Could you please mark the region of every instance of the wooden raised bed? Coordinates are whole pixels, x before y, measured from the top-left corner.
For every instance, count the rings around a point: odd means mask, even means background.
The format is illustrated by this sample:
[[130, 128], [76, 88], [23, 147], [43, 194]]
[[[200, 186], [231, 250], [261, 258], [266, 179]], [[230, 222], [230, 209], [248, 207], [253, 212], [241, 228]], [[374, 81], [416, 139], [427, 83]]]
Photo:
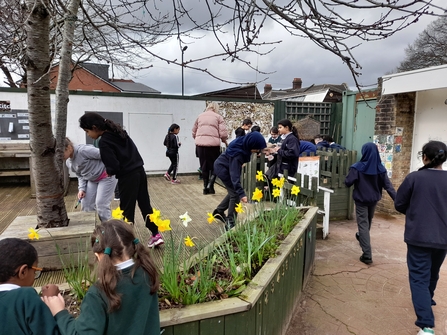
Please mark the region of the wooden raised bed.
[[313, 268], [315, 251], [316, 221], [317, 207], [310, 207], [301, 221], [280, 245], [277, 257], [269, 259], [240, 296], [219, 301], [190, 305], [180, 309], [161, 310], [160, 317], [163, 335], [232, 335], [236, 334], [253, 335], [257, 334], [274, 335], [285, 334], [296, 304], [304, 286]]
[[[66, 227], [53, 228], [47, 229], [43, 228], [38, 231], [40, 236], [39, 240], [33, 240], [29, 242], [37, 249], [39, 257], [39, 267], [43, 267], [47, 269], [61, 269], [62, 265], [56, 245], [58, 245], [60, 253], [64, 259], [68, 260], [70, 255], [77, 259], [78, 254], [85, 254], [85, 240], [89, 238], [95, 227], [95, 212], [73, 212], [68, 214], [70, 221], [69, 225]], [[0, 236], [0, 239], [9, 238], [18, 238], [28, 240], [28, 229], [37, 227], [37, 216], [21, 216], [16, 218]], [[94, 255], [89, 252], [89, 257], [93, 264]]]

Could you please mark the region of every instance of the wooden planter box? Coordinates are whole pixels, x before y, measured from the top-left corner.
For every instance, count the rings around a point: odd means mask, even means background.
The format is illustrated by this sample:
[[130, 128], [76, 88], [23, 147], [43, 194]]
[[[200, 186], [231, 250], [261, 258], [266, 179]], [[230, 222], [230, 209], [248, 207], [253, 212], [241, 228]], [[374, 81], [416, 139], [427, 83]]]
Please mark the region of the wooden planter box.
[[309, 207], [302, 221], [298, 224], [281, 244], [278, 250], [278, 257], [270, 258], [239, 297], [226, 299], [219, 301], [187, 306], [180, 309], [160, 310], [161, 327], [163, 335], [232, 335], [236, 334], [253, 335], [259, 334], [268, 335], [281, 335], [285, 333], [302, 290], [308, 279], [314, 264], [316, 233], [316, 221], [317, 207]]
[[[95, 212], [74, 212], [68, 214], [70, 221], [69, 225], [65, 227], [46, 229], [40, 229], [38, 233], [40, 236], [39, 240], [33, 240], [29, 242], [37, 249], [39, 257], [39, 267], [43, 267], [47, 269], [62, 269], [62, 264], [60, 258], [59, 251], [64, 260], [68, 261], [70, 256], [77, 260], [78, 255], [84, 255], [86, 251], [86, 239], [88, 239], [93, 231], [95, 226]], [[37, 227], [37, 216], [22, 216], [16, 218], [0, 236], [0, 239], [9, 238], [18, 238], [28, 240], [28, 229]], [[93, 265], [94, 255], [89, 251], [89, 259]], [[60, 248], [58, 252], [56, 245]]]

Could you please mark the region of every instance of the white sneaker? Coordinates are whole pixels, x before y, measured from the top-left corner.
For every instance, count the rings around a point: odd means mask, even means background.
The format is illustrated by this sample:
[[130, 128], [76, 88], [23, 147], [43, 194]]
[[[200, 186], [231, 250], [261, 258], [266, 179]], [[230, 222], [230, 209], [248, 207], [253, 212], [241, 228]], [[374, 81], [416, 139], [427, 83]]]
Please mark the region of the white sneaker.
[[433, 329], [428, 327], [424, 327], [426, 328], [420, 329], [420, 331], [416, 334], [419, 335], [434, 335], [435, 333]]

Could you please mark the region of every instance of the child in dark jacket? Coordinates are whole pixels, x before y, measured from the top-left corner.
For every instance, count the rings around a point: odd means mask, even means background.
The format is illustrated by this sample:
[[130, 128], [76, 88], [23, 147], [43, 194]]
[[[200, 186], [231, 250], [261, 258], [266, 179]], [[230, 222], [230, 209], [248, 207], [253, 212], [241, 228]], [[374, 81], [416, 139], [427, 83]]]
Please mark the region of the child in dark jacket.
[[177, 178], [179, 157], [178, 151], [181, 144], [178, 137], [178, 134], [180, 130], [180, 126], [174, 123], [170, 126], [167, 134], [164, 140], [164, 144], [167, 148], [166, 152], [166, 156], [170, 159], [171, 163], [170, 167], [164, 175], [165, 179], [173, 184], [180, 184], [180, 182]]
[[[212, 213], [215, 217], [226, 223], [226, 229], [228, 230], [234, 227], [237, 214], [235, 210], [236, 203], [249, 201], [241, 184], [240, 178], [243, 164], [249, 161], [253, 152], [259, 152], [266, 147], [266, 142], [263, 136], [258, 132], [251, 132], [232, 141], [226, 151], [220, 155], [214, 164], [214, 172], [221, 180], [225, 186], [228, 193], [222, 201]], [[227, 216], [224, 212], [228, 210]]]
[[158, 246], [164, 243], [162, 236], [158, 231], [158, 227], [150, 220], [149, 215], [153, 213], [147, 186], [147, 178], [143, 166], [144, 162], [136, 146], [125, 130], [119, 125], [110, 120], [104, 118], [99, 114], [92, 112], [87, 112], [79, 119], [80, 127], [86, 131], [87, 135], [93, 139], [96, 139], [101, 136], [99, 144], [100, 154], [108, 176], [117, 176], [120, 193], [120, 207], [123, 211], [124, 218], [133, 223], [135, 222], [135, 206], [137, 201], [147, 228], [151, 231], [152, 236], [148, 244], [149, 247], [153, 247]]
[[6, 238], [0, 241], [0, 326], [0, 334], [29, 335], [35, 334], [52, 335], [58, 335], [59, 333], [56, 322], [52, 316], [50, 310], [42, 301], [36, 291], [32, 286], [35, 279], [39, 278], [42, 269], [37, 267], [38, 263], [38, 255], [36, 250], [29, 242], [16, 238]]
[[410, 173], [404, 180], [397, 192], [395, 203], [395, 209], [406, 215], [405, 222], [404, 240], [407, 245], [407, 264], [409, 272], [409, 278], [412, 301], [417, 318], [415, 324], [421, 329], [417, 335], [434, 334], [435, 321], [432, 306], [436, 304], [433, 298], [439, 276], [439, 272], [447, 253], [447, 207], [445, 203], [447, 196], [447, 172], [442, 169], [442, 164], [446, 161], [447, 147], [445, 143], [438, 141], [431, 141], [423, 146], [421, 154], [424, 166], [417, 171]]
[[370, 241], [370, 230], [372, 221], [377, 203], [382, 197], [382, 189], [385, 189], [392, 199], [395, 199], [396, 192], [387, 175], [387, 170], [382, 164], [381, 159], [376, 144], [371, 142], [363, 144], [361, 152], [362, 156], [360, 161], [352, 165], [345, 180], [345, 185], [348, 187], [354, 185], [353, 197], [356, 207], [356, 217], [359, 232], [354, 235], [361, 245], [363, 253], [360, 257], [360, 261], [366, 264], [372, 264], [372, 253]]
[[297, 171], [298, 167], [298, 161], [300, 153], [300, 142], [298, 134], [296, 127], [292, 125], [291, 121], [287, 119], [283, 119], [278, 122], [278, 129], [281, 136], [281, 146], [274, 148], [274, 151], [277, 155], [278, 173], [284, 174], [284, 170], [288, 170], [288, 176], [294, 177]]

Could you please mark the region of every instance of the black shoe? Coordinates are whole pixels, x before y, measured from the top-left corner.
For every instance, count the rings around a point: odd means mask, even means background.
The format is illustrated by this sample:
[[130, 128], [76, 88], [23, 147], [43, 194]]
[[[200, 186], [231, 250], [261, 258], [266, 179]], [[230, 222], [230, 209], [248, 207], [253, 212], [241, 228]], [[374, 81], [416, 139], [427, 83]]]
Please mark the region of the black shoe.
[[215, 194], [215, 192], [214, 188], [209, 188], [208, 190], [209, 194]]
[[370, 258], [365, 257], [362, 255], [359, 260], [364, 263], [366, 264], [370, 264], [373, 263], [372, 259]]
[[355, 236], [356, 240], [359, 241], [359, 233], [357, 232], [356, 231]]
[[204, 188], [203, 191], [203, 195], [208, 195], [209, 194], [209, 190], [206, 188]]
[[212, 214], [215, 218], [223, 222], [224, 223], [226, 223], [226, 216], [224, 212], [222, 212], [217, 209], [215, 209]]

